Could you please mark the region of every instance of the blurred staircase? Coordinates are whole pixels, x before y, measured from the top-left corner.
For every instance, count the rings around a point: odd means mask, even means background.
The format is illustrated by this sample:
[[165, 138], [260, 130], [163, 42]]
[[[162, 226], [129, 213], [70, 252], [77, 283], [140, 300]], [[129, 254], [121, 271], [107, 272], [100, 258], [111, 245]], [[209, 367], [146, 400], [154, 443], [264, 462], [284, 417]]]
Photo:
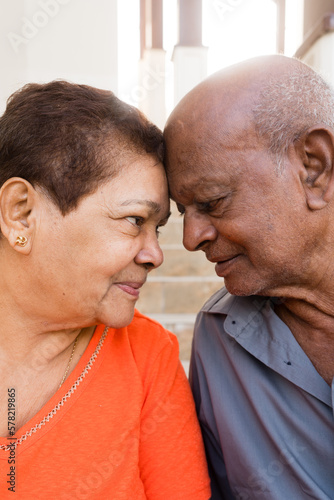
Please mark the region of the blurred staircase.
[[172, 208], [172, 214], [168, 223], [161, 231], [159, 241], [164, 254], [164, 262], [161, 267], [151, 272], [147, 282], [141, 291], [137, 307], [141, 312], [157, 320], [178, 337], [180, 348], [180, 358], [187, 372], [190, 355], [193, 328], [197, 313], [206, 300], [216, 291], [223, 286], [223, 280], [215, 274], [214, 265], [207, 261], [203, 252], [187, 252], [182, 245], [183, 220], [173, 203]]

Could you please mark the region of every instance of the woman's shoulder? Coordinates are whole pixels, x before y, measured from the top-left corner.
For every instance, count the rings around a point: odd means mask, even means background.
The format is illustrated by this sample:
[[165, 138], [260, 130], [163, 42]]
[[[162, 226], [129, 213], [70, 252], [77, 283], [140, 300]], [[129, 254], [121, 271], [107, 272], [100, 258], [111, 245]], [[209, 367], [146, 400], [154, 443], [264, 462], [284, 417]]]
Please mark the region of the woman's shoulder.
[[157, 321], [141, 313], [137, 309], [135, 311], [133, 319], [127, 327], [127, 329], [130, 341], [136, 342], [139, 341], [141, 345], [144, 343], [163, 347], [169, 345], [171, 346], [177, 344], [177, 340], [176, 336]]
[[179, 351], [178, 341], [175, 335], [162, 326], [160, 323], [155, 320], [144, 315], [137, 310], [135, 310], [134, 316], [131, 322], [126, 328], [128, 341], [135, 358], [148, 359], [153, 362], [154, 358], [163, 357], [178, 359]]

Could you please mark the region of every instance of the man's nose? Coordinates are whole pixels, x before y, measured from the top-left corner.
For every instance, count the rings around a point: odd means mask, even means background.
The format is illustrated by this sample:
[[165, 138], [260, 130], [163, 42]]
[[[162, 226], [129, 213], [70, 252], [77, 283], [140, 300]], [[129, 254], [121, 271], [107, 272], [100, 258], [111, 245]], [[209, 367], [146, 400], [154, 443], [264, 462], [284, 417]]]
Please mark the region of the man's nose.
[[215, 240], [217, 236], [217, 231], [206, 214], [202, 214], [194, 211], [188, 212], [188, 214], [186, 210], [184, 217], [183, 238], [183, 244], [186, 249], [190, 251], [204, 250], [207, 244]]

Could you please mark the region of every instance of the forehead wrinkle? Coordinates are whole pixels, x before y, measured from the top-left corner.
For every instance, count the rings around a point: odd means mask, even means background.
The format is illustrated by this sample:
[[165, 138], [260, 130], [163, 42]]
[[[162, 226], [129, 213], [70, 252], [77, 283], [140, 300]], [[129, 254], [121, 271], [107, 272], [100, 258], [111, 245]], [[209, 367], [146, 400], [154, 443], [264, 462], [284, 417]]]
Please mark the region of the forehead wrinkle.
[[133, 199], [129, 199], [121, 203], [121, 206], [139, 205], [143, 205], [149, 207], [154, 213], [158, 213], [161, 209], [161, 208], [160, 204], [151, 200]]

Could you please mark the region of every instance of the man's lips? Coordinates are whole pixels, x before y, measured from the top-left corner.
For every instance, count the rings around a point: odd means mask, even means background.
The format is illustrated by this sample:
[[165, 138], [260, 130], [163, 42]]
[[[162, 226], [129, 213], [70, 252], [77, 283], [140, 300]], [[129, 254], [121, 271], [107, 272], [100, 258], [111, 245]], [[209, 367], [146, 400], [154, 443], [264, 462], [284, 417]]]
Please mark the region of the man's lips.
[[139, 289], [143, 286], [144, 282], [117, 282], [119, 283], [115, 283], [115, 285], [128, 294], [136, 298], [140, 297], [139, 296]]
[[216, 263], [215, 267], [215, 271], [218, 276], [223, 277], [226, 275], [229, 269], [235, 262], [240, 256], [240, 254], [224, 258], [223, 259], [219, 258], [207, 259], [211, 262]]

